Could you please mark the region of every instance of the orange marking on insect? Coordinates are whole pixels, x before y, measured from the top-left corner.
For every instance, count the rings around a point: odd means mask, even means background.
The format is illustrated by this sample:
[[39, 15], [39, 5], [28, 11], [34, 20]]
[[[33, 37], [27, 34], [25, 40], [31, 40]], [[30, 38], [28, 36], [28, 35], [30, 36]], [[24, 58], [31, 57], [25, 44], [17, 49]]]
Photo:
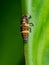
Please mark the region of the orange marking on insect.
[[20, 32], [22, 33], [29, 33], [29, 31], [25, 30], [25, 31]]
[[28, 26], [29, 28], [29, 24], [25, 23], [26, 24], [22, 24], [19, 26]]
[[25, 26], [29, 26], [29, 24], [25, 23]]
[[24, 20], [22, 23], [26, 23]]

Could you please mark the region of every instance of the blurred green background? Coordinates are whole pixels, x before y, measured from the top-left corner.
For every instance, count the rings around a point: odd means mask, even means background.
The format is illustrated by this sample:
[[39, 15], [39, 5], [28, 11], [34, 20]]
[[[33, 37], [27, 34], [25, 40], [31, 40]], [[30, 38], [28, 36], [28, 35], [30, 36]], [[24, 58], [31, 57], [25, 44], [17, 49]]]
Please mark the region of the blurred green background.
[[20, 32], [20, 26], [21, 12], [21, 0], [0, 0], [0, 65], [24, 65], [24, 56], [23, 47], [23, 43], [22, 38]]
[[[25, 64], [24, 61], [24, 49], [25, 47], [26, 56], [26, 65], [49, 65], [49, 0], [0, 0], [0, 65], [23, 65]], [[32, 32], [30, 33], [29, 34], [29, 38], [28, 42], [24, 47], [23, 45], [23, 41], [22, 37], [20, 33], [20, 22], [22, 14], [24, 14], [31, 15], [32, 17], [30, 21], [33, 23], [34, 23], [34, 27], [31, 27]]]

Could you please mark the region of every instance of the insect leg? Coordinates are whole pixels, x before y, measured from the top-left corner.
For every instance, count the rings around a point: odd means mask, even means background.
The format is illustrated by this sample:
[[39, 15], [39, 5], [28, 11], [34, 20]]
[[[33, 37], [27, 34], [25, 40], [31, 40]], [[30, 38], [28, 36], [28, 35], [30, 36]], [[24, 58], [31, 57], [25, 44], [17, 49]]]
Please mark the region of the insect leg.
[[28, 18], [30, 19], [31, 18], [31, 14]]
[[34, 24], [32, 23], [28, 23], [31, 25], [29, 26], [34, 26]]
[[30, 33], [31, 32], [31, 28], [29, 28]]

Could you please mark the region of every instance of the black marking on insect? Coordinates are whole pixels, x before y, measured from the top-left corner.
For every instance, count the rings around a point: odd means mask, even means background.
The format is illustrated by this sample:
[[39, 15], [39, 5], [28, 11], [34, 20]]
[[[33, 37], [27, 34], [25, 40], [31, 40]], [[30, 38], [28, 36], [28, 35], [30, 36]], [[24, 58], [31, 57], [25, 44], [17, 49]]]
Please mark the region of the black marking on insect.
[[29, 32], [31, 32], [31, 28], [28, 26], [31, 26], [29, 25], [34, 26], [34, 24], [29, 22], [29, 20], [31, 17], [32, 16], [27, 17], [29, 16], [23, 15], [21, 19], [21, 23], [20, 26], [21, 32], [24, 42], [27, 42], [28, 40]]

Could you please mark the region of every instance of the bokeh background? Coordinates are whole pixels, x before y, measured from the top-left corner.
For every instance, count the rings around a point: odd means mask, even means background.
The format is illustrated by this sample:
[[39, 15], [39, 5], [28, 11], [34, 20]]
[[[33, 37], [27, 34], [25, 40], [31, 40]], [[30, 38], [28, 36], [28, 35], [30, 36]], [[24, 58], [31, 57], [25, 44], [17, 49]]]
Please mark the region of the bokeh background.
[[0, 0], [0, 65], [24, 65], [24, 56], [23, 47], [23, 43], [22, 38], [20, 32], [20, 26], [21, 12], [21, 0]]
[[[26, 65], [49, 65], [49, 0], [0, 0], [0, 65], [23, 65], [25, 64], [24, 61], [24, 53], [25, 51], [26, 60], [25, 58], [26, 64]], [[33, 23], [34, 23], [34, 27], [31, 27], [31, 33], [29, 33], [29, 36], [28, 43], [24, 45], [23, 42], [22, 35], [21, 37], [20, 30], [20, 26], [21, 16], [24, 14], [30, 15], [32, 16], [31, 20], [28, 20]]]

